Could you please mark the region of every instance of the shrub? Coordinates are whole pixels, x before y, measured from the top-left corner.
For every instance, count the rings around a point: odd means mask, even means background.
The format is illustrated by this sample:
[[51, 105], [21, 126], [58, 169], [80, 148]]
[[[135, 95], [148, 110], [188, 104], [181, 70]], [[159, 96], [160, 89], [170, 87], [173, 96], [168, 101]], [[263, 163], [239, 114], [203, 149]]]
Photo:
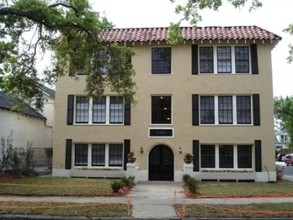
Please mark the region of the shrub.
[[111, 187], [113, 191], [113, 192], [117, 192], [122, 188], [124, 187], [124, 184], [122, 180], [115, 180], [115, 181], [111, 183]]
[[134, 183], [134, 178], [136, 177], [132, 176], [128, 176], [130, 177], [122, 177], [121, 180], [123, 182], [124, 186], [131, 187], [133, 187]]
[[188, 174], [184, 174], [182, 178], [182, 180], [186, 185], [187, 183], [188, 178], [192, 177]]
[[191, 177], [188, 177], [187, 180], [186, 185], [187, 185], [190, 192], [192, 193], [196, 193], [198, 192], [199, 186], [198, 182], [195, 178]]

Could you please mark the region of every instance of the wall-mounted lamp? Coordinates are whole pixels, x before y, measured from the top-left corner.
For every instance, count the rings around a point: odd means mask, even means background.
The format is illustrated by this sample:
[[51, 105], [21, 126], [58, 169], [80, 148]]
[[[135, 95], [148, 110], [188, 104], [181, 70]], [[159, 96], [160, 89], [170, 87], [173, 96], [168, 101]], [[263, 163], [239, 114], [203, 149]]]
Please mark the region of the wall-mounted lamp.
[[142, 146], [140, 149], [140, 150], [141, 155], [144, 151]]
[[179, 148], [179, 152], [181, 155], [182, 151], [182, 147]]

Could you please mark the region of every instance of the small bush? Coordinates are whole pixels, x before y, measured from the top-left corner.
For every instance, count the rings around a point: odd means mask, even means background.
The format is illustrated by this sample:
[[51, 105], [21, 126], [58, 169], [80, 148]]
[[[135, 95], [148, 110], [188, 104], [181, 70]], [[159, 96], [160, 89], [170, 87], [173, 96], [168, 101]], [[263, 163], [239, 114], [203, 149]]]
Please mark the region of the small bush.
[[196, 193], [198, 192], [199, 186], [198, 182], [195, 178], [191, 177], [188, 177], [187, 180], [186, 185], [187, 185], [190, 192], [192, 193]]
[[188, 178], [192, 177], [188, 174], [184, 174], [182, 178], [182, 180], [186, 185], [187, 183]]
[[134, 183], [134, 178], [136, 177], [132, 176], [128, 176], [130, 177], [122, 177], [121, 180], [124, 184], [124, 186], [131, 187], [133, 187]]
[[111, 187], [113, 191], [113, 192], [117, 192], [122, 188], [125, 186], [123, 181], [121, 180], [115, 180], [115, 181], [111, 183]]

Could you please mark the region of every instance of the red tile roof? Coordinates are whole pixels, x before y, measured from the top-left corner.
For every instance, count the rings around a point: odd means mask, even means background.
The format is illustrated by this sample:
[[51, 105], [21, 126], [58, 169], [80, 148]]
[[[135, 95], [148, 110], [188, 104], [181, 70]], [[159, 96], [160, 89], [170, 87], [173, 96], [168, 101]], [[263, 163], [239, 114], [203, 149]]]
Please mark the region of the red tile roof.
[[[273, 33], [256, 26], [226, 26], [222, 27], [216, 26], [209, 27], [181, 27], [181, 32], [184, 40], [277, 40], [281, 40], [281, 37]], [[139, 42], [162, 41], [167, 41], [169, 27], [164, 27], [162, 28], [124, 28], [110, 29], [104, 32], [102, 36], [103, 41], [112, 42]]]

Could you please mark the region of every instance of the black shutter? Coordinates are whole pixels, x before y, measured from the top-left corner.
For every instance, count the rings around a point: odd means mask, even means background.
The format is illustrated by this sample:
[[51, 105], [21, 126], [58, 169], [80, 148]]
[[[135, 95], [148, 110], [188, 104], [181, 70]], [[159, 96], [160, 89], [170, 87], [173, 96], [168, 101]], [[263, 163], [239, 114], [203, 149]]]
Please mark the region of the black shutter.
[[130, 101], [126, 101], [124, 107], [124, 125], [130, 125], [131, 123], [131, 105]]
[[125, 139], [124, 142], [124, 170], [127, 170], [127, 166], [126, 166], [128, 159], [128, 155], [130, 151], [130, 141], [129, 139]]
[[197, 95], [193, 94], [192, 97], [192, 125], [199, 125], [199, 95]]
[[73, 123], [74, 107], [74, 95], [68, 95], [67, 111], [67, 125], [72, 125]]
[[262, 147], [261, 140], [255, 140], [255, 171], [258, 172], [262, 172]]
[[199, 170], [199, 140], [193, 140], [193, 156], [194, 154], [193, 161], [193, 171], [198, 172]]
[[192, 73], [193, 75], [197, 75], [199, 71], [198, 70], [198, 45], [192, 45]]
[[252, 44], [250, 45], [251, 53], [251, 60], [252, 74], [256, 74], [260, 73], [258, 71], [258, 61], [257, 46], [256, 44]]
[[71, 169], [71, 165], [72, 151], [72, 139], [66, 139], [66, 145], [65, 160], [65, 169]]
[[259, 126], [260, 126], [260, 99], [259, 94], [253, 94], [253, 115], [254, 125]]

